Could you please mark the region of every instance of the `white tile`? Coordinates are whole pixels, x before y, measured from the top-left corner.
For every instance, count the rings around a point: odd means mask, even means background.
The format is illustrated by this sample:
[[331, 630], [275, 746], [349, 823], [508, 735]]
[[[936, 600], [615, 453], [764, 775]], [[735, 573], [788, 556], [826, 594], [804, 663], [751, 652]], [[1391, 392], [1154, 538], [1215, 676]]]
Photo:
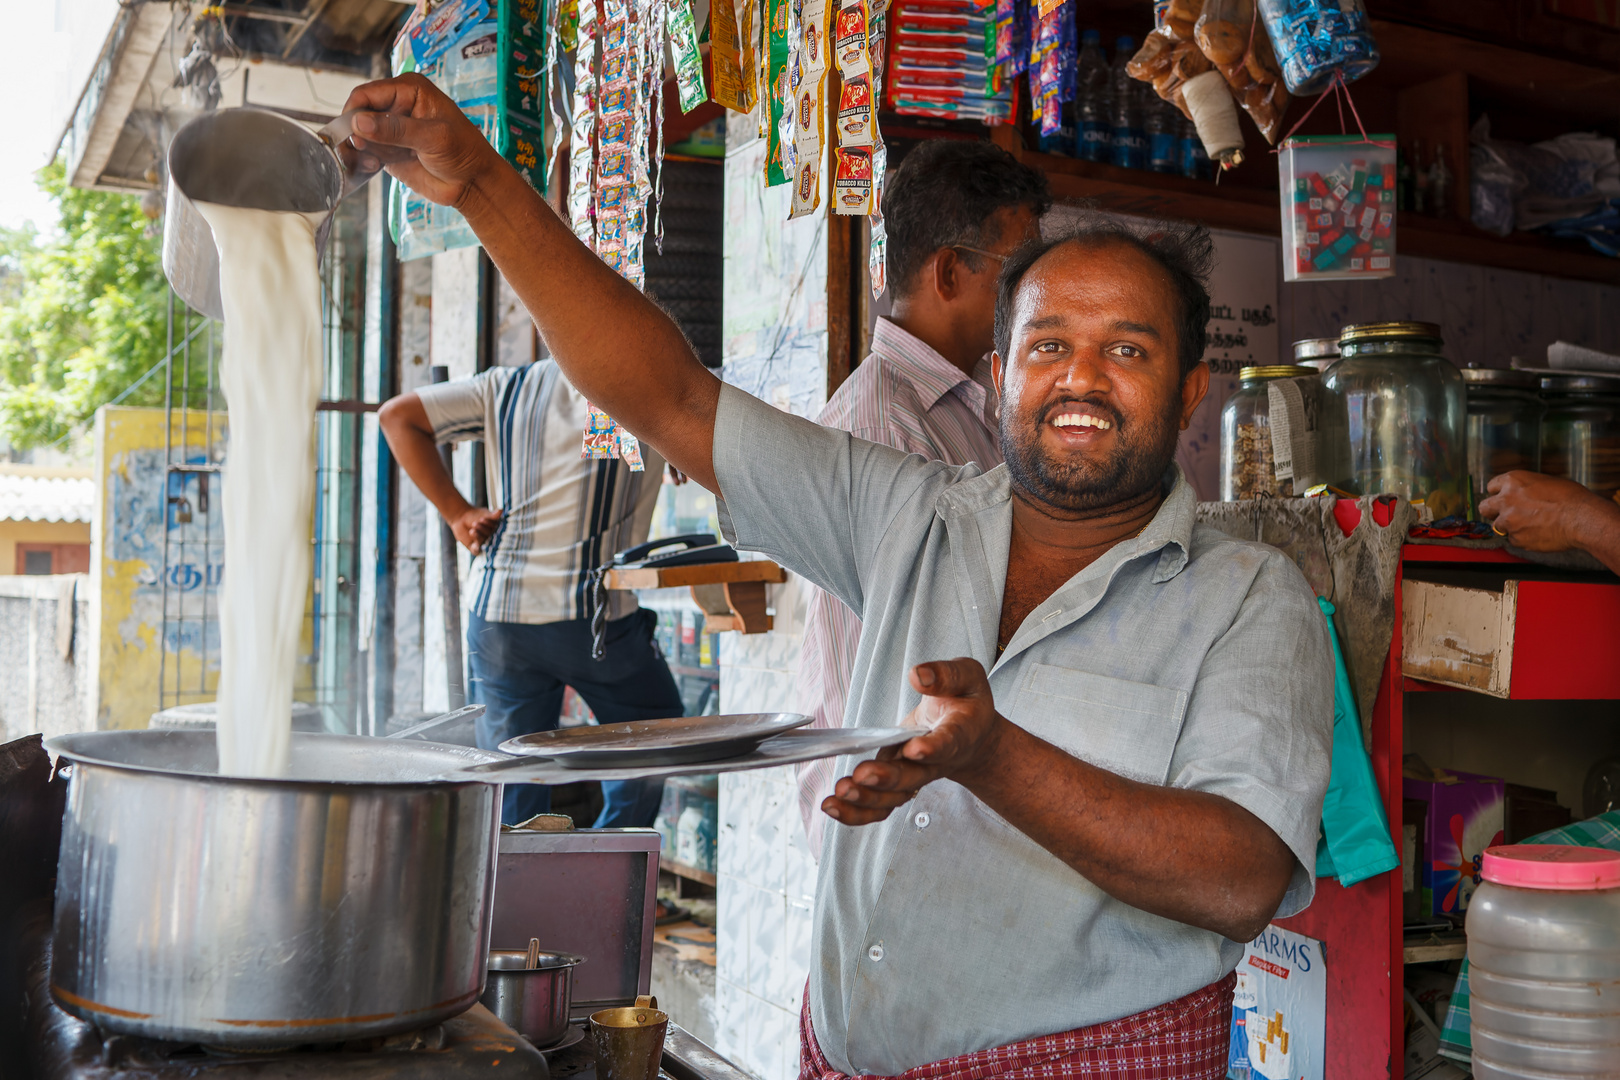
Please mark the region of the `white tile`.
[[719, 775], [718, 796], [718, 825], [716, 843], [716, 870], [718, 874], [744, 877], [744, 857], [750, 834], [747, 824], [747, 794], [749, 787], [745, 779], [748, 773], [724, 773]]
[[716, 945], [716, 977], [743, 986], [747, 984], [748, 958], [748, 900], [754, 888], [739, 879], [720, 874], [717, 878], [715, 927]]
[[787, 1051], [797, 1046], [797, 1030], [792, 1016], [785, 1010], [751, 997], [749, 1001], [747, 1035], [749, 1046], [747, 1057], [763, 1080], [792, 1080], [793, 1074], [786, 1071]]
[[801, 1007], [812, 954], [813, 922], [812, 905], [809, 901], [785, 899], [786, 913], [783, 940], [783, 959], [779, 985], [772, 997], [773, 1003], [781, 1003], [796, 1015]]
[[716, 982], [715, 1015], [716, 1020], [715, 1037], [715, 1049], [724, 1056], [740, 1063], [747, 1050], [746, 1024], [747, 1002], [752, 999], [740, 985], [717, 977]]
[[747, 855], [749, 881], [779, 895], [784, 891], [785, 842], [784, 831], [797, 825], [797, 809], [790, 790], [784, 787], [778, 778], [756, 773], [756, 800], [751, 809], [752, 815], [750, 823], [752, 830]]
[[[797, 804], [798, 794], [796, 786], [794, 792], [794, 816], [791, 825], [784, 830], [786, 839], [784, 855], [784, 894], [788, 900], [807, 902], [814, 899], [818, 870], [817, 864], [811, 853], [804, 828], [803, 810]], [[811, 813], [820, 814], [819, 809], [814, 809]]]
[[785, 932], [785, 921], [782, 898], [779, 894], [752, 887], [747, 892], [748, 976], [746, 984], [749, 993], [769, 999], [771, 987], [778, 978], [778, 969], [782, 959], [780, 944]]

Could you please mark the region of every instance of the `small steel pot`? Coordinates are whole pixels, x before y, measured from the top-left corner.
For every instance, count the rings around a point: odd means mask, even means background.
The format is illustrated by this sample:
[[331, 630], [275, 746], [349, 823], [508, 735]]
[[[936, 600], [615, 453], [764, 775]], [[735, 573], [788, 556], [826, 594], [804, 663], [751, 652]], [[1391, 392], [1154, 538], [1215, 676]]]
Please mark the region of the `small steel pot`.
[[539, 953], [537, 967], [528, 968], [529, 954], [523, 950], [491, 950], [485, 990], [480, 1003], [538, 1048], [545, 1048], [562, 1040], [567, 1033], [571, 1003], [573, 967], [585, 961], [583, 957], [558, 953]]

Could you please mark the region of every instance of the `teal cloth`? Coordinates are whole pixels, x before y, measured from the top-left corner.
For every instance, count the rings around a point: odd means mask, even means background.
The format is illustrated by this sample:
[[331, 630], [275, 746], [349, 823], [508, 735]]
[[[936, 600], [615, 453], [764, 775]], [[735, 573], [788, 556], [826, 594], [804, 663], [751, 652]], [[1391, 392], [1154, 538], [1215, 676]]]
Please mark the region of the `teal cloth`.
[[[1620, 850], [1620, 811], [1610, 811], [1592, 818], [1531, 837], [1521, 842], [1528, 844], [1547, 844]], [[1465, 1064], [1471, 1064], [1471, 1016], [1469, 990], [1469, 964], [1464, 959], [1442, 1031], [1439, 1052], [1444, 1056]]]
[[1334, 720], [1331, 774], [1323, 806], [1315, 872], [1318, 879], [1336, 877], [1346, 887], [1399, 867], [1399, 855], [1392, 841], [1380, 791], [1362, 737], [1362, 728], [1337, 633], [1332, 624], [1334, 605], [1319, 596], [1318, 602], [1328, 622], [1335, 662]]

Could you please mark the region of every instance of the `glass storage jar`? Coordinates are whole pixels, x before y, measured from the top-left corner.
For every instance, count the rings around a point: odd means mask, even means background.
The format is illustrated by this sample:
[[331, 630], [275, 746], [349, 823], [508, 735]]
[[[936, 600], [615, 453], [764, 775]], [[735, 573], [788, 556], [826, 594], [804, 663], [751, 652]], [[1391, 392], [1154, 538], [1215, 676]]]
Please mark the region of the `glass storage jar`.
[[1239, 371], [1240, 387], [1229, 397], [1222, 410], [1221, 425], [1221, 500], [1232, 501], [1268, 497], [1291, 497], [1295, 495], [1292, 480], [1277, 481], [1274, 474], [1274, 459], [1270, 428], [1268, 383], [1274, 379], [1317, 375], [1316, 369], [1297, 365], [1247, 366]]
[[1460, 371], [1441, 355], [1442, 340], [1439, 326], [1416, 321], [1346, 325], [1340, 337], [1341, 359], [1322, 376], [1345, 440], [1340, 486], [1356, 494], [1394, 494], [1427, 507], [1434, 520], [1465, 510], [1466, 456], [1466, 390]]
[[1312, 367], [1320, 371], [1324, 371], [1339, 359], [1339, 344], [1337, 338], [1313, 338], [1295, 341], [1292, 346], [1295, 364]]
[[1467, 441], [1468, 471], [1476, 505], [1486, 494], [1486, 485], [1492, 477], [1511, 470], [1540, 471], [1541, 424], [1544, 407], [1536, 393], [1540, 379], [1533, 373], [1515, 370], [1469, 367], [1461, 370], [1467, 393]]
[[1570, 479], [1610, 498], [1620, 487], [1620, 376], [1552, 374], [1540, 377], [1541, 396], [1547, 408], [1542, 420], [1541, 472]]

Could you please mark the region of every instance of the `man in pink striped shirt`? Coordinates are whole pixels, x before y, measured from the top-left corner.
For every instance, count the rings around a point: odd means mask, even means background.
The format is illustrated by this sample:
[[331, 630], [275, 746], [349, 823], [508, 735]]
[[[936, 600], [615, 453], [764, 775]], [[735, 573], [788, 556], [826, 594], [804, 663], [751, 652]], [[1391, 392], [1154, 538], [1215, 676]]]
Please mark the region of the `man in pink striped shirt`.
[[[942, 139], [924, 142], [911, 149], [884, 192], [888, 279], [892, 294], [892, 314], [877, 321], [869, 355], [834, 394], [816, 420], [823, 425], [846, 430], [861, 438], [955, 465], [977, 462], [987, 470], [1001, 463], [996, 396], [990, 372], [997, 279], [1004, 259], [1025, 241], [1039, 238], [1039, 218], [1052, 205], [1045, 178], [991, 143]], [[814, 717], [811, 727], [842, 727], [861, 622], [843, 602], [808, 584], [809, 599], [797, 691], [800, 710]], [[818, 809], [835, 782], [833, 758], [799, 766], [800, 806], [812, 851], [819, 857], [824, 816]]]

